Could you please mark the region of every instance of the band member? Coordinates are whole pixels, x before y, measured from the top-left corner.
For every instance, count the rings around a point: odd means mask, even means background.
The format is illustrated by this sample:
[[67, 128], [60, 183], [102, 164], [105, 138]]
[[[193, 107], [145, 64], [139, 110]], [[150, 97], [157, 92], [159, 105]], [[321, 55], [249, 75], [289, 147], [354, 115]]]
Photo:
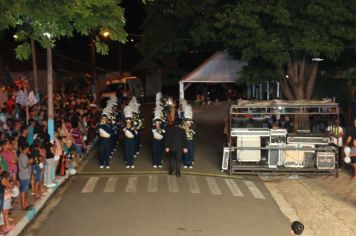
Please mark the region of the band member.
[[108, 119], [107, 114], [103, 114], [100, 123], [98, 127], [99, 139], [100, 150], [99, 163], [101, 169], [105, 167], [106, 165], [106, 168], [110, 168], [109, 162], [109, 158], [111, 153], [111, 139], [109, 123]]
[[133, 124], [135, 128], [136, 132], [135, 139], [135, 156], [139, 155], [140, 150], [141, 146], [141, 137], [143, 126], [143, 120], [138, 112], [134, 112], [133, 115]]
[[134, 138], [134, 142], [135, 142], [134, 146], [135, 148], [134, 152], [134, 156], [135, 158], [139, 154], [141, 146], [141, 131], [143, 128], [143, 120], [140, 116], [140, 111], [139, 109], [141, 104], [138, 103], [136, 97], [132, 97], [131, 101], [130, 99], [129, 105], [132, 109], [133, 115], [133, 125], [136, 131], [136, 134]]
[[153, 121], [152, 135], [153, 135], [152, 143], [153, 159], [153, 168], [158, 168], [156, 167], [162, 168], [162, 159], [164, 148], [164, 136], [166, 131], [165, 130], [163, 126], [162, 121], [159, 117], [159, 113], [157, 117], [155, 114], [155, 117]]
[[137, 133], [133, 125], [133, 122], [132, 117], [133, 119], [132, 109], [130, 106], [126, 106], [124, 109], [125, 120], [125, 124], [123, 128], [124, 138], [125, 158], [126, 164], [126, 168], [135, 168], [134, 163], [135, 146], [135, 142], [134, 138]]
[[194, 148], [195, 150], [194, 141], [194, 137], [196, 133], [196, 129], [192, 119], [193, 117], [192, 111], [192, 107], [189, 105], [185, 105], [184, 108], [184, 119], [181, 125], [181, 127], [185, 130], [187, 138], [188, 142], [187, 140], [188, 151], [184, 156], [184, 168], [193, 168], [194, 158]]

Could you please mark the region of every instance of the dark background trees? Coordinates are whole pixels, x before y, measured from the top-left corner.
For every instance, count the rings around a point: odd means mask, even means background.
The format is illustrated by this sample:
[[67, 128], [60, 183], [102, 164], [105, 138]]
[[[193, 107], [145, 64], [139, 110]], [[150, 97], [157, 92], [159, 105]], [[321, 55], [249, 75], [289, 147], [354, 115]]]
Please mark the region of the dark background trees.
[[[333, 62], [328, 64], [334, 66], [336, 61], [345, 53], [355, 50], [356, 40], [356, 2], [351, 0], [302, 0], [298, 1], [288, 0], [268, 0], [264, 1], [250, 0], [233, 1], [227, 0], [204, 0], [197, 2], [186, 0], [174, 1], [162, 0], [156, 0], [148, 4], [147, 17], [144, 24], [144, 35], [141, 47], [142, 51], [147, 55], [159, 58], [170, 56], [176, 56], [187, 50], [221, 50], [226, 49], [236, 57], [251, 63], [249, 70], [263, 71], [267, 69], [272, 72], [281, 84], [285, 97], [289, 99], [310, 99], [314, 88], [315, 81], [320, 69], [320, 63], [314, 59], [319, 58]], [[266, 63], [253, 63], [256, 61], [262, 62]]]

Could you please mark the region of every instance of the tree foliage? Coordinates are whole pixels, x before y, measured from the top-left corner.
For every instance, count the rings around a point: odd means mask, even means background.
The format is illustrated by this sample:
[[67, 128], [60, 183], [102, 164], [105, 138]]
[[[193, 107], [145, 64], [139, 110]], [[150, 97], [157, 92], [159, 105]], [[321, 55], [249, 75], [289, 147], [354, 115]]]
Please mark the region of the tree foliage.
[[[96, 35], [103, 31], [110, 31], [110, 39], [125, 43], [127, 35], [124, 28], [125, 24], [124, 9], [118, 5], [120, 1], [112, 0], [59, 0], [55, 1], [49, 0], [17, 0], [15, 1], [4, 1], [0, 6], [10, 8], [11, 2], [16, 2], [16, 12], [9, 12], [10, 18], [6, 21], [7, 25], [16, 29], [16, 36], [18, 41], [23, 43], [16, 48], [16, 54], [19, 59], [27, 59], [30, 54], [28, 47], [28, 39], [31, 38], [38, 42], [42, 47], [47, 48], [52, 46], [56, 40], [64, 38], [70, 38], [76, 33], [85, 36]], [[104, 54], [108, 53], [108, 47], [101, 41], [99, 37], [96, 37], [96, 46], [98, 52]]]
[[[157, 19], [147, 18], [145, 28], [146, 45], [152, 45], [154, 51], [151, 55], [159, 54], [178, 53], [194, 45], [190, 41], [196, 42], [198, 46], [209, 45], [212, 41], [219, 49], [228, 49], [231, 53], [247, 62], [252, 62], [256, 60], [264, 61], [268, 64], [272, 64], [287, 98], [292, 99], [310, 99], [315, 81], [319, 68], [319, 62], [312, 61], [312, 57], [320, 57], [329, 60], [335, 60], [346, 50], [354, 50], [356, 43], [356, 0], [269, 0], [262, 1], [254, 0], [242, 0], [238, 1], [224, 0], [203, 0], [200, 4], [187, 0], [181, 0], [178, 5], [185, 5], [190, 13], [186, 17], [177, 6], [170, 13], [168, 20], [162, 17]], [[166, 0], [157, 0], [152, 3], [148, 10], [149, 17], [164, 11], [167, 6], [159, 4]], [[166, 28], [174, 32], [174, 40], [165, 37], [163, 42], [155, 39], [151, 34], [166, 35]], [[179, 41], [175, 39], [183, 34], [186, 41]], [[154, 32], [155, 26], [160, 27], [159, 32]], [[254, 66], [260, 70], [260, 65], [251, 65], [250, 69]]]
[[[209, 30], [203, 30], [207, 22], [205, 18], [213, 15], [216, 0], [202, 0], [198, 3], [194, 1], [182, 0], [183, 1], [160, 0], [156, 0], [146, 3], [147, 15], [143, 25], [144, 34], [140, 44], [140, 48], [142, 53], [147, 56], [161, 59], [166, 57], [177, 56], [191, 49], [202, 49], [204, 46], [209, 44], [208, 39], [203, 36], [213, 31]], [[199, 44], [202, 42], [200, 37], [204, 37], [204, 44]], [[210, 47], [215, 47], [215, 45], [210, 45]], [[196, 31], [200, 31], [199, 35]]]

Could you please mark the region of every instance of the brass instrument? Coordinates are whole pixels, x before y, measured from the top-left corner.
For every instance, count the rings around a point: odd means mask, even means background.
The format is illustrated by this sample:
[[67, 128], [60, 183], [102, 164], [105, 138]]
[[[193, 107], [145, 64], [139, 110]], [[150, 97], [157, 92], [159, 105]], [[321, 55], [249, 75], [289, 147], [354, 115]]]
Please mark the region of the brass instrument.
[[195, 135], [195, 131], [194, 131], [193, 127], [189, 127], [187, 123], [186, 122], [182, 122], [181, 128], [183, 128], [185, 130], [187, 137], [188, 140], [193, 140], [193, 136]]

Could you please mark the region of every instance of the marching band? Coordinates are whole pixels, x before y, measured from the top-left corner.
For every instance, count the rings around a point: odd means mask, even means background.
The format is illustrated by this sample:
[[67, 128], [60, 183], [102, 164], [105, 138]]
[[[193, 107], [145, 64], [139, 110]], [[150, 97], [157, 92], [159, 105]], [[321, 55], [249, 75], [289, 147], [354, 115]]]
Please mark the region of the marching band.
[[[120, 109], [116, 96], [112, 96], [108, 101], [106, 106], [103, 110], [101, 120], [97, 127], [100, 154], [99, 157], [99, 167], [110, 169], [110, 161], [116, 146], [120, 137], [119, 133], [122, 133], [124, 150], [124, 161], [126, 168], [135, 168], [135, 161], [140, 152], [141, 146], [141, 137], [143, 134], [143, 125], [144, 121], [141, 114], [140, 109], [141, 104], [138, 103], [136, 98], [132, 97], [131, 99], [123, 109]], [[162, 160], [164, 152], [166, 131], [167, 127], [171, 125], [176, 125], [185, 131], [188, 143], [188, 152], [183, 155], [183, 163], [185, 168], [192, 168], [194, 161], [194, 137], [196, 133], [196, 128], [193, 119], [192, 107], [184, 100], [181, 103], [178, 110], [176, 110], [176, 104], [172, 98], [164, 98], [161, 93], [157, 93], [156, 98], [152, 121], [151, 134], [152, 162], [153, 168], [163, 168]]]

